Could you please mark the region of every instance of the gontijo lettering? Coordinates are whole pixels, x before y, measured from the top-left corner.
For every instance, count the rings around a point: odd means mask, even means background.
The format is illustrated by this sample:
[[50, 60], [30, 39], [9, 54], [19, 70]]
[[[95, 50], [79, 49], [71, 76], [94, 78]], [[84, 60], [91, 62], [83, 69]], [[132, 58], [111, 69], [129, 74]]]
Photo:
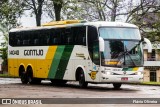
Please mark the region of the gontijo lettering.
[[24, 56], [43, 56], [43, 49], [38, 49], [40, 50], [35, 49], [32, 49], [28, 50], [24, 50]]

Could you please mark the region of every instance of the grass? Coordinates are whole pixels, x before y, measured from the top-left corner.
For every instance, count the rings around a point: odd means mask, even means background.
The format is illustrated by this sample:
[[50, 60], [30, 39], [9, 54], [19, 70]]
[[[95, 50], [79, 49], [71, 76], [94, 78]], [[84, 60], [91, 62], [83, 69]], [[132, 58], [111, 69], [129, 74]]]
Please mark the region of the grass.
[[5, 78], [15, 78], [17, 77], [9, 76], [9, 75], [5, 73], [6, 74], [0, 74], [0, 77]]
[[8, 74], [0, 74], [0, 77], [8, 77]]
[[143, 82], [140, 84], [147, 85], [160, 85], [160, 82]]

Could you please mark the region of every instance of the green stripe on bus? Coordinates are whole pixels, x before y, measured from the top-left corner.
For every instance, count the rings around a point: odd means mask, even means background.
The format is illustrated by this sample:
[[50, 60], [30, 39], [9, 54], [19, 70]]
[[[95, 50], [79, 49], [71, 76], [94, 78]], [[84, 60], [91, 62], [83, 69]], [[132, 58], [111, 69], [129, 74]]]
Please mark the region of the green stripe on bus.
[[123, 68], [122, 71], [133, 71], [133, 68]]
[[58, 69], [58, 65], [59, 65], [62, 54], [64, 50], [65, 46], [58, 46], [56, 50], [56, 52], [52, 61], [52, 62], [48, 76], [48, 78], [54, 78], [57, 70]]
[[72, 45], [68, 45], [64, 47], [66, 48], [64, 50], [61, 58], [60, 61], [57, 72], [56, 71], [55, 79], [63, 79], [67, 66], [72, 52], [73, 51], [73, 47], [75, 46]]

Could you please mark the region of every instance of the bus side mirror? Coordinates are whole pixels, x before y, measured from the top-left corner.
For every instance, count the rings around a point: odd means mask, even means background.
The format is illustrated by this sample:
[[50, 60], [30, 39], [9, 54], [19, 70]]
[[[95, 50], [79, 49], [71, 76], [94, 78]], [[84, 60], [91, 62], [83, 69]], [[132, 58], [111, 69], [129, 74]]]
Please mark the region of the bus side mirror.
[[144, 39], [144, 43], [145, 41], [148, 47], [148, 53], [151, 53], [152, 51], [152, 45], [149, 39], [145, 38]]
[[99, 48], [100, 52], [104, 52], [104, 45], [105, 47], [104, 43], [104, 39], [101, 37], [99, 37]]

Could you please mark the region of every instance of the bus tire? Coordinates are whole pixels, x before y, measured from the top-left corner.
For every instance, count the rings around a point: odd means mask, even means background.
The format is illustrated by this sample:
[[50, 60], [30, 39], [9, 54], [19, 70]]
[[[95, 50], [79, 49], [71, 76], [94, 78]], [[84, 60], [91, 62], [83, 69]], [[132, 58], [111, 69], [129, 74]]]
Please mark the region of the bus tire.
[[19, 74], [22, 84], [27, 84], [28, 83], [28, 79], [27, 74], [25, 71], [25, 70], [23, 66], [20, 66], [19, 70]]
[[120, 89], [121, 85], [123, 84], [119, 83], [113, 83], [114, 89]]
[[79, 86], [82, 88], [86, 88], [88, 85], [87, 81], [86, 83], [85, 80], [85, 76], [83, 70], [81, 70], [79, 74], [79, 80], [78, 78], [79, 82]]
[[26, 73], [24, 72], [22, 72], [20, 76], [22, 84], [27, 84], [28, 82], [28, 78]]
[[31, 67], [30, 66], [27, 70], [28, 78], [28, 82], [31, 84], [40, 84], [41, 83], [41, 79], [37, 78], [34, 78], [33, 76], [33, 72]]

